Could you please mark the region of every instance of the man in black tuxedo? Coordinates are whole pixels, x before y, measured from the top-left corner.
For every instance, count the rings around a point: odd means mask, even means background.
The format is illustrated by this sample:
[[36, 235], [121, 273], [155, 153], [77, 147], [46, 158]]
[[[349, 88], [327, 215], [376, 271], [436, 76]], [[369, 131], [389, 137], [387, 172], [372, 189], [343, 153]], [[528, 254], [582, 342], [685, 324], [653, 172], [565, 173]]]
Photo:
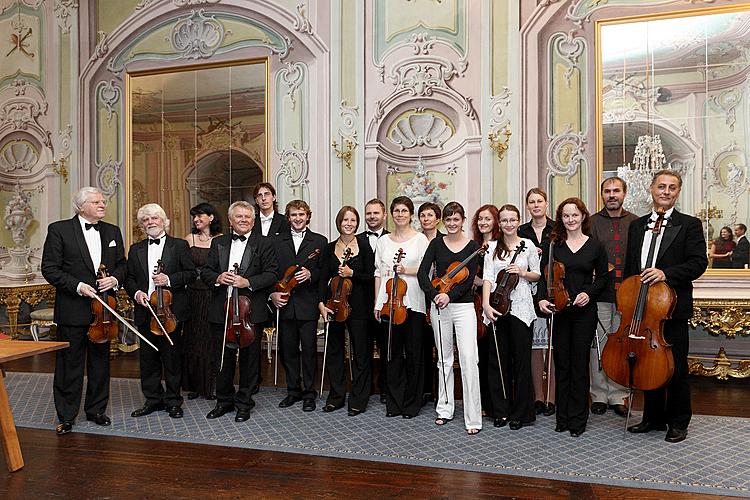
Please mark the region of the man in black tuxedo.
[[[287, 396], [279, 403], [279, 407], [286, 408], [303, 399], [303, 411], [314, 411], [316, 394], [314, 387], [317, 365], [317, 323], [320, 313], [318, 306], [320, 299], [318, 289], [318, 281], [320, 277], [320, 254], [327, 244], [327, 239], [322, 235], [312, 232], [308, 227], [312, 213], [307, 203], [302, 200], [293, 200], [287, 204], [286, 215], [290, 225], [290, 231], [278, 235], [274, 240], [274, 246], [282, 273], [291, 266], [301, 266], [294, 276], [299, 284], [293, 288], [290, 294], [279, 292], [270, 293], [272, 302], [279, 310], [279, 323], [277, 332], [282, 362], [285, 371], [287, 386]], [[301, 356], [299, 347], [301, 342], [302, 349]]]
[[[370, 346], [376, 341], [379, 353], [379, 367], [378, 385], [381, 403], [386, 404], [386, 399], [387, 383], [386, 379], [387, 357], [385, 351], [387, 344], [387, 331], [383, 329], [380, 323], [372, 315], [368, 315], [368, 341]], [[362, 234], [366, 235], [374, 253], [377, 241], [382, 236], [390, 232], [385, 228], [386, 212], [385, 204], [379, 198], [374, 198], [367, 202], [365, 206], [365, 220], [367, 228]], [[375, 303], [375, 292], [373, 287], [366, 299], [366, 303], [370, 304], [372, 310]]]
[[736, 245], [732, 252], [731, 261], [732, 259], [732, 267], [738, 269], [745, 269], [750, 263], [750, 244], [748, 241], [746, 234], [747, 228], [745, 224], [739, 223], [734, 226], [734, 234], [737, 239]]
[[[111, 421], [105, 413], [109, 396], [109, 342], [98, 344], [88, 342], [87, 333], [92, 319], [91, 302], [97, 293], [112, 292], [120, 283], [124, 283], [126, 274], [126, 261], [122, 237], [119, 227], [102, 221], [106, 214], [106, 201], [101, 191], [93, 187], [84, 187], [72, 198], [76, 215], [71, 219], [55, 222], [49, 226], [43, 252], [41, 267], [44, 278], [57, 289], [53, 319], [57, 325], [58, 340], [71, 343], [68, 348], [57, 351], [53, 390], [59, 424], [55, 430], [59, 436], [71, 431], [79, 410], [82, 394], [84, 365], [87, 373], [87, 387], [84, 408], [87, 420], [103, 426], [111, 425]], [[103, 264], [111, 275], [97, 280], [97, 270]]]
[[[249, 297], [251, 306], [250, 321], [256, 328], [256, 337], [250, 345], [239, 348], [235, 345], [225, 344], [223, 351], [223, 365], [217, 377], [216, 390], [217, 406], [206, 415], [208, 419], [218, 418], [236, 408], [235, 422], [243, 422], [249, 419], [251, 409], [255, 406], [252, 396], [252, 389], [258, 385], [258, 364], [262, 331], [256, 326], [268, 320], [268, 309], [266, 305], [271, 287], [278, 280], [278, 266], [271, 240], [256, 233], [251, 234], [255, 219], [254, 207], [245, 201], [238, 201], [231, 204], [228, 210], [229, 223], [232, 229], [231, 234], [216, 237], [212, 240], [206, 265], [201, 272], [201, 279], [207, 284], [215, 287], [209, 312], [209, 320], [214, 338], [224, 339], [226, 315], [225, 303], [233, 287], [241, 295]], [[238, 350], [239, 354], [239, 386], [236, 392], [233, 381]], [[238, 267], [238, 274], [233, 272], [236, 263]]]
[[277, 203], [276, 191], [272, 184], [267, 182], [262, 182], [255, 187], [253, 195], [256, 203], [255, 209], [256, 213], [252, 234], [262, 234], [262, 236], [276, 236], [289, 230], [289, 224], [285, 216], [279, 213]]
[[[682, 186], [682, 179], [676, 171], [662, 170], [655, 174], [651, 184], [653, 207], [652, 213], [633, 221], [629, 228], [626, 261], [624, 272], [625, 277], [640, 275], [642, 283], [650, 284], [665, 282], [676, 291], [676, 304], [670, 319], [664, 323], [664, 335], [666, 342], [672, 344], [672, 352], [674, 359], [674, 373], [666, 386], [644, 393], [644, 414], [640, 423], [629, 428], [629, 432], [640, 433], [669, 429], [664, 440], [674, 443], [684, 440], [687, 435], [687, 428], [692, 415], [687, 357], [689, 348], [688, 335], [688, 321], [693, 312], [692, 295], [692, 281], [701, 276], [707, 267], [706, 244], [701, 224], [697, 218], [678, 212], [674, 207]], [[655, 263], [646, 263], [653, 234], [645, 229], [653, 227], [657, 210], [665, 210], [665, 224], [657, 238], [654, 251]]]
[[[128, 272], [125, 287], [128, 293], [135, 301], [135, 323], [140, 333], [159, 348], [158, 352], [144, 343], [139, 350], [141, 387], [146, 400], [143, 406], [131, 413], [131, 417], [140, 417], [165, 409], [171, 418], [182, 418], [181, 369], [179, 342], [183, 323], [191, 315], [186, 289], [187, 285], [196, 279], [197, 274], [186, 240], [170, 237], [166, 232], [169, 228], [169, 221], [163, 209], [157, 203], [143, 205], [137, 212], [137, 218], [147, 238], [131, 246], [129, 251]], [[174, 345], [170, 343], [164, 335], [154, 335], [150, 329], [152, 315], [148, 308], [149, 298], [158, 286], [172, 294], [171, 310], [178, 322], [174, 331], [168, 333]], [[162, 370], [165, 384], [161, 384]], [[160, 262], [162, 268], [156, 272]], [[155, 306], [150, 307], [157, 313]]]

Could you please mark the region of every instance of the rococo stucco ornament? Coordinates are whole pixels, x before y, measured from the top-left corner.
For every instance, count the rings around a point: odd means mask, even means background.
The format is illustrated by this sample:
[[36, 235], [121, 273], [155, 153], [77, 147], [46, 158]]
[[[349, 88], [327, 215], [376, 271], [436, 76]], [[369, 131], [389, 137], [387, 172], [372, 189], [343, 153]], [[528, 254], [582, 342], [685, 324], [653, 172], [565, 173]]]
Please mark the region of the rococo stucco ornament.
[[189, 16], [178, 21], [173, 27], [171, 36], [169, 38], [175, 51], [179, 53], [186, 59], [204, 59], [212, 56], [224, 41], [225, 31], [223, 24], [213, 16], [205, 17], [203, 8], [191, 11]]

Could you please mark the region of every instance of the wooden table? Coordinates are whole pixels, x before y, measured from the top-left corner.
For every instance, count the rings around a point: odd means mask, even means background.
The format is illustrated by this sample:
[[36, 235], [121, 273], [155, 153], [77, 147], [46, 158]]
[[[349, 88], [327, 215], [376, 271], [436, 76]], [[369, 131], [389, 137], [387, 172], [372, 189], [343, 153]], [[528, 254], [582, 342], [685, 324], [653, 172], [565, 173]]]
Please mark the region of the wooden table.
[[66, 342], [44, 342], [5, 340], [0, 342], [0, 425], [3, 449], [9, 472], [14, 472], [21, 469], [24, 465], [23, 457], [21, 451], [20, 446], [5, 384], [5, 373], [2, 367], [3, 363], [65, 348], [70, 344]]

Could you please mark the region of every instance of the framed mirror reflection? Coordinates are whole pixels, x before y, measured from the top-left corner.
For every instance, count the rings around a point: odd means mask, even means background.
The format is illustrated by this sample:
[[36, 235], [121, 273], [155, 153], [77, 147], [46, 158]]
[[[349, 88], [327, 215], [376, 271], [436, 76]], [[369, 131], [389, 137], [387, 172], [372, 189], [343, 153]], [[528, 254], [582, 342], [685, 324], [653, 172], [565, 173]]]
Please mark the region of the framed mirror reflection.
[[224, 218], [230, 203], [239, 200], [253, 201], [253, 188], [268, 177], [268, 84], [268, 63], [266, 59], [234, 62], [230, 65], [193, 66], [166, 70], [129, 73], [126, 78], [127, 118], [126, 188], [129, 194], [126, 207], [129, 226], [125, 233], [131, 242], [142, 238], [135, 216], [137, 209], [145, 203], [158, 202], [165, 210], [171, 221], [170, 234], [180, 237], [191, 231], [190, 208], [202, 202], [213, 204]]
[[650, 209], [649, 183], [655, 171], [665, 167], [678, 171], [684, 180], [677, 208], [702, 219], [710, 262], [708, 274], [748, 275], [748, 243], [744, 233], [750, 224], [750, 204], [747, 149], [750, 145], [750, 5], [673, 12], [665, 15], [643, 16], [597, 21], [597, 143], [599, 181], [614, 175], [624, 178], [629, 184], [624, 208], [641, 216]]

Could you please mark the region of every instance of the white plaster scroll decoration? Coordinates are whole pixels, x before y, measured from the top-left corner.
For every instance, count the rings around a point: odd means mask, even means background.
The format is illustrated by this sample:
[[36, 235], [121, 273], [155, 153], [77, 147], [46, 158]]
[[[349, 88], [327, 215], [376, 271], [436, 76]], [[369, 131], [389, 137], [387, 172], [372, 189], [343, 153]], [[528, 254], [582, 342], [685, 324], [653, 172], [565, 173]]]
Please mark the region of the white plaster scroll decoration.
[[356, 126], [359, 115], [359, 107], [355, 105], [353, 106], [349, 106], [346, 100], [342, 100], [339, 105], [339, 113], [341, 125], [338, 130], [339, 135], [345, 139], [350, 140], [355, 146], [358, 144], [357, 139], [357, 133]]
[[685, 153], [681, 154], [670, 154], [666, 159], [665, 168], [676, 171], [684, 178], [688, 172], [692, 172], [695, 167], [695, 153]]
[[134, 9], [137, 11], [145, 8], [156, 1], [158, 0], [139, 0]]
[[680, 130], [678, 134], [679, 136], [684, 138], [689, 139], [691, 138], [691, 134], [688, 128], [686, 123], [682, 122], [684, 123], [680, 123]]
[[110, 122], [112, 118], [115, 104], [117, 104], [121, 97], [121, 90], [114, 79], [107, 81], [102, 81], [97, 84], [98, 93], [98, 98], [105, 107], [107, 114], [107, 121]]
[[[444, 45], [456, 53], [456, 48], [449, 43], [434, 36], [430, 36], [426, 33], [413, 33], [409, 38], [391, 47], [383, 56], [383, 60], [393, 53], [406, 48], [415, 56], [422, 56], [414, 58], [400, 61], [401, 64], [415, 60], [419, 61], [425, 59], [423, 56], [430, 56], [431, 52], [435, 45]], [[467, 57], [458, 54], [457, 71], [462, 76], [468, 66]], [[377, 68], [379, 80], [385, 82], [385, 64], [381, 61], [373, 61], [374, 66]], [[446, 59], [429, 57], [427, 60], [446, 62]]]
[[8, 142], [0, 151], [0, 170], [5, 173], [12, 173], [16, 171], [22, 171], [30, 173], [36, 165], [39, 160], [39, 152], [32, 142], [21, 139]]
[[11, 85], [14, 91], [15, 96], [20, 96], [25, 95], [27, 82], [25, 80], [20, 78], [16, 78]]
[[51, 148], [51, 135], [39, 121], [42, 116], [46, 115], [48, 108], [48, 103], [44, 102], [39, 102], [29, 97], [21, 97], [7, 101], [0, 106], [0, 136], [4, 135], [4, 131], [24, 131], [33, 130], [38, 133], [45, 146]]
[[18, 7], [19, 3], [32, 9], [32, 10], [36, 10], [39, 6], [43, 4], [45, 0], [4, 0], [0, 2], [0, 16], [7, 10], [13, 7]]
[[72, 18], [75, 12], [78, 8], [78, 0], [55, 0], [54, 5], [54, 11], [57, 23], [63, 33], [69, 33], [72, 26]]
[[735, 141], [731, 141], [719, 150], [714, 156], [708, 167], [708, 173], [707, 185], [715, 188], [724, 195], [718, 198], [723, 199], [728, 198], [723, 206], [729, 205], [732, 209], [729, 220], [736, 223], [740, 200], [747, 196], [748, 188], [750, 188], [750, 180], [745, 150], [740, 148]]
[[278, 154], [281, 167], [278, 172], [277, 178], [282, 176], [288, 188], [303, 187], [309, 184], [308, 173], [309, 175], [309, 168], [307, 152], [297, 149], [296, 144], [292, 144], [291, 148], [286, 149]]
[[278, 74], [287, 89], [286, 93], [290, 100], [291, 104], [291, 109], [295, 110], [297, 96], [300, 85], [303, 83], [305, 74], [305, 65], [300, 62], [290, 63], [292, 62], [288, 62], [279, 70]]
[[308, 6], [306, 1], [300, 0], [296, 6], [296, 12], [293, 27], [296, 31], [309, 34], [313, 33], [312, 25], [308, 17]]
[[72, 153], [72, 127], [69, 123], [64, 129], [58, 131], [57, 142], [56, 146], [57, 154], [57, 160], [62, 159], [66, 160], [69, 159]]
[[107, 53], [109, 49], [107, 42], [107, 34], [103, 31], [97, 31], [98, 42], [94, 50], [94, 59], [99, 59], [104, 57]]
[[219, 3], [220, 0], [173, 0], [173, 4], [178, 7], [182, 7], [189, 6], [205, 4], [214, 4]]
[[97, 187], [101, 190], [104, 195], [111, 198], [115, 194], [120, 183], [119, 177], [121, 168], [121, 162], [113, 160], [111, 156], [109, 156], [106, 162], [96, 164], [97, 171], [96, 176]]
[[710, 102], [715, 108], [723, 113], [725, 117], [725, 123], [729, 126], [730, 131], [734, 131], [736, 120], [736, 113], [735, 109], [742, 99], [743, 95], [742, 89], [736, 87], [722, 91], [719, 95], [714, 95], [710, 98]]
[[576, 173], [580, 163], [584, 158], [586, 138], [584, 134], [573, 132], [571, 124], [567, 124], [563, 132], [550, 137], [550, 141], [547, 152], [547, 165], [551, 174], [557, 176], [565, 176], [568, 183]]
[[575, 30], [571, 30], [567, 33], [557, 33], [552, 36], [550, 41], [556, 54], [564, 59], [567, 64], [567, 68], [564, 74], [567, 86], [571, 87], [571, 79], [575, 71], [579, 69], [579, 58], [584, 52], [586, 45], [584, 37], [575, 37]]
[[509, 122], [505, 116], [506, 110], [510, 105], [512, 93], [508, 87], [504, 86], [500, 94], [492, 95], [490, 103], [490, 128], [495, 129], [501, 128]]
[[389, 127], [388, 137], [401, 151], [415, 147], [441, 148], [444, 143], [454, 135], [453, 125], [446, 121], [447, 117], [440, 116], [423, 108], [415, 108], [412, 113], [401, 118]]
[[189, 16], [178, 21], [174, 26], [169, 38], [175, 51], [181, 54], [182, 58], [189, 59], [203, 59], [211, 57], [221, 45], [224, 39], [225, 33], [224, 25], [213, 16], [205, 17], [203, 8], [191, 11]]

